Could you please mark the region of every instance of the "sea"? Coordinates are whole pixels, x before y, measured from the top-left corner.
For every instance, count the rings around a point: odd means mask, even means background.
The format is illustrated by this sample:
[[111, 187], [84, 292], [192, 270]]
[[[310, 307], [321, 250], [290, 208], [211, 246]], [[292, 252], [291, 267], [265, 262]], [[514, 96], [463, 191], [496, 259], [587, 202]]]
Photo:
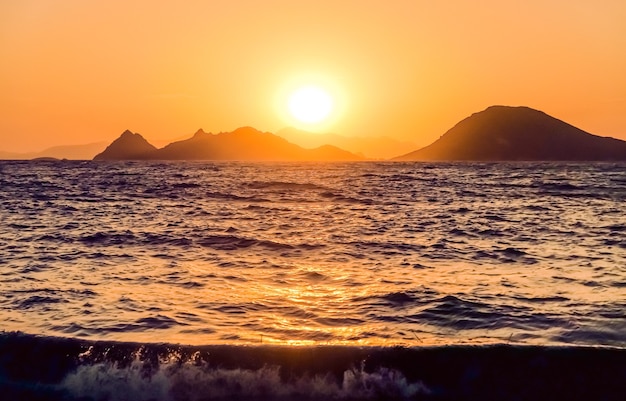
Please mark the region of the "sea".
[[0, 400], [22, 400], [450, 400], [625, 399], [626, 389], [626, 163], [471, 162], [437, 163], [408, 162], [296, 163], [32, 160], [0, 162]]

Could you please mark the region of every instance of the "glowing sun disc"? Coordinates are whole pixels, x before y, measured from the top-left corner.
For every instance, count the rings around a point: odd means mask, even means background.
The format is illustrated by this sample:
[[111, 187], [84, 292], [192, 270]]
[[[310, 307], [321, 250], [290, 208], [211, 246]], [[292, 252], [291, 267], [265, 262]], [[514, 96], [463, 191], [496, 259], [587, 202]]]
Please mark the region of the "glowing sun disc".
[[333, 108], [333, 99], [328, 93], [319, 87], [311, 86], [307, 86], [297, 90], [289, 97], [288, 104], [288, 108], [292, 116], [296, 119], [304, 123], [313, 124], [322, 122], [329, 116]]

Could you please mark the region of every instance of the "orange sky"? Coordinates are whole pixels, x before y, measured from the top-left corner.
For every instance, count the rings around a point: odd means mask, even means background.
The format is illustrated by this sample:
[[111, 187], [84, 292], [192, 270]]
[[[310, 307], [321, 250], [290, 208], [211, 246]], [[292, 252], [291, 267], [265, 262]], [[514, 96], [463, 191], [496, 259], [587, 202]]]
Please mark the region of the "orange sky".
[[389, 136], [412, 141], [419, 146], [431, 143], [459, 120], [492, 104], [523, 105], [537, 108], [595, 134], [626, 139], [626, 4], [625, 0], [497, 1], [297, 1], [293, 0], [165, 1], [3, 0], [0, 9], [0, 150], [20, 152], [41, 150], [49, 146], [111, 141], [127, 128], [152, 140], [190, 136], [200, 127], [211, 132], [228, 131], [247, 124], [272, 133], [290, 124], [285, 118], [284, 96], [292, 87], [313, 80], [326, 87], [336, 96], [342, 109], [321, 130], [349, 136]]

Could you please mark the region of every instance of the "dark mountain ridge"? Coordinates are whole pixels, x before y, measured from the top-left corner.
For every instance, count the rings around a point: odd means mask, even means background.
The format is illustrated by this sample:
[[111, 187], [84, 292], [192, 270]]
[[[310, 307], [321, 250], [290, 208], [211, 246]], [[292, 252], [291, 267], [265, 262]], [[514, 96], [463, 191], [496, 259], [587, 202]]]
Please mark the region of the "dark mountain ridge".
[[474, 114], [458, 123], [432, 144], [416, 151], [398, 157], [393, 160], [401, 161], [613, 161], [626, 160], [626, 141], [593, 135], [535, 109], [525, 107], [491, 106], [485, 110]]
[[305, 149], [290, 142], [274, 134], [261, 132], [251, 127], [242, 127], [233, 131], [216, 134], [207, 133], [200, 129], [189, 139], [173, 142], [160, 149], [155, 148], [139, 135], [126, 131], [117, 139], [102, 153], [96, 156], [95, 160], [119, 160], [123, 159], [146, 160], [226, 160], [259, 161], [348, 161], [364, 160], [363, 158], [333, 146], [327, 145], [312, 149]]
[[[593, 135], [535, 109], [524, 107], [492, 106], [462, 120], [432, 144], [416, 151], [391, 159], [398, 161], [626, 161], [626, 141]], [[271, 133], [259, 131], [251, 127], [242, 127], [233, 131], [216, 134], [207, 133], [200, 129], [191, 138], [174, 142], [158, 149], [146, 141], [141, 135], [126, 131], [93, 160], [230, 160], [253, 161], [356, 161], [364, 158], [334, 146], [325, 145], [312, 149], [306, 149]]]
[[94, 157], [94, 160], [124, 160], [141, 158], [144, 155], [155, 151], [158, 149], [149, 143], [139, 134], [133, 133], [129, 130], [125, 130], [120, 137], [113, 141], [105, 150]]

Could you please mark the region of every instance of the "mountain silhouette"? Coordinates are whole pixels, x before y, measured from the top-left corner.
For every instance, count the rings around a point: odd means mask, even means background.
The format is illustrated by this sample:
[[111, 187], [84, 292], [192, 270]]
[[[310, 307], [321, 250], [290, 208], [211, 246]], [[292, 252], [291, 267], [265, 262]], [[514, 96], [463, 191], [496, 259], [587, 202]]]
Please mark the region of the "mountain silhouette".
[[360, 154], [368, 158], [379, 159], [388, 159], [401, 153], [409, 149], [414, 149], [416, 145], [412, 142], [402, 141], [387, 137], [348, 137], [330, 133], [313, 133], [290, 127], [280, 130], [276, 134], [297, 145], [307, 148], [314, 148], [325, 144], [332, 145], [356, 154]]
[[241, 127], [234, 131], [215, 134], [207, 133], [200, 129], [191, 138], [171, 143], [160, 149], [155, 148], [139, 135], [126, 131], [107, 148], [104, 152], [96, 156], [95, 160], [116, 160], [129, 159], [152, 160], [230, 160], [253, 161], [349, 161], [360, 160], [364, 158], [330, 145], [321, 146], [314, 149], [305, 149], [271, 133], [261, 132], [251, 127]]
[[416, 151], [398, 157], [393, 160], [399, 161], [609, 161], [626, 160], [626, 141], [593, 135], [535, 109], [524, 107], [492, 106], [481, 112], [476, 113], [458, 123], [432, 144]]
[[54, 146], [38, 152], [19, 153], [17, 152], [4, 152], [0, 151], [0, 159], [22, 160], [50, 158], [57, 159], [80, 160], [89, 160], [102, 151], [106, 146], [106, 142], [98, 142], [81, 145], [76, 145]]
[[156, 151], [157, 148], [149, 143], [139, 134], [127, 130], [122, 133], [120, 137], [113, 141], [105, 150], [94, 157], [94, 160], [118, 160], [139, 159], [143, 158], [143, 155]]

